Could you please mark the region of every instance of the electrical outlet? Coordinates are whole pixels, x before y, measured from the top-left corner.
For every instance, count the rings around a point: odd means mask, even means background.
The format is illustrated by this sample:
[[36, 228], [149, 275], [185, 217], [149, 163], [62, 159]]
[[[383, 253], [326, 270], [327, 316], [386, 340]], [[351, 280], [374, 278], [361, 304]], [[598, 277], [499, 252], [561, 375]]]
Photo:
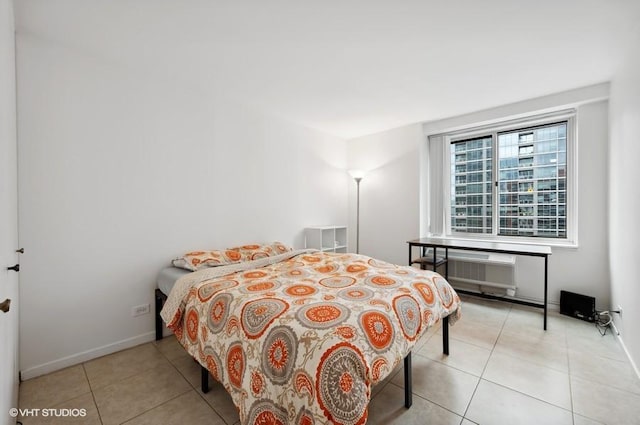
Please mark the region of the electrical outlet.
[[132, 307], [132, 316], [134, 317], [142, 315], [147, 314], [150, 312], [150, 304], [144, 304]]

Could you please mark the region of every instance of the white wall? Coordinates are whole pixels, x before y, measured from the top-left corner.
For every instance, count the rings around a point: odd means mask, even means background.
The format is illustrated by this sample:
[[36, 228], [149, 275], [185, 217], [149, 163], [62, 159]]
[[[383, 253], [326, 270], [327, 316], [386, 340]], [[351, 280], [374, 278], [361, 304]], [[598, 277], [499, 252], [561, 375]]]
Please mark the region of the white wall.
[[[595, 86], [540, 98], [436, 122], [424, 123], [424, 129], [431, 134], [475, 124], [527, 115], [537, 111], [548, 111], [579, 105], [578, 113], [579, 155], [578, 159], [579, 245], [578, 249], [554, 248], [549, 261], [549, 302], [559, 303], [560, 289], [596, 296], [598, 308], [609, 308], [608, 250], [607, 229], [607, 204], [601, 199], [607, 188], [608, 105], [604, 99], [608, 96], [608, 84]], [[421, 236], [420, 215], [425, 206], [420, 204], [420, 193], [425, 189], [420, 183], [420, 146], [426, 142], [419, 123], [393, 130], [348, 141], [349, 168], [367, 168], [370, 162], [377, 166], [387, 157], [387, 163], [371, 172], [371, 183], [368, 176], [362, 181], [361, 204], [361, 253], [405, 265], [408, 258], [407, 240]], [[518, 257], [516, 275], [519, 297], [542, 301], [543, 268], [538, 258]], [[369, 210], [386, 212], [375, 216], [367, 216]], [[354, 204], [353, 189], [350, 193], [350, 210]], [[394, 152], [394, 157], [388, 156], [388, 152]]]
[[26, 378], [152, 339], [153, 315], [131, 318], [131, 306], [152, 302], [155, 274], [175, 256], [193, 249], [220, 248], [248, 242], [278, 240], [299, 247], [304, 245], [303, 230], [306, 225], [347, 222], [347, 198], [346, 149], [344, 141], [225, 100], [215, 99], [203, 92], [178, 86], [169, 78], [141, 74], [90, 54], [85, 54], [52, 42], [18, 33], [20, 238], [28, 254], [24, 256], [22, 279], [21, 368]]
[[610, 210], [609, 233], [612, 295], [611, 308], [616, 310], [620, 304], [623, 308], [623, 315], [613, 317], [627, 351], [639, 375], [640, 361], [640, 286], [638, 282], [640, 274], [640, 223], [638, 219], [640, 204], [638, 185], [640, 181], [640, 167], [637, 160], [640, 155], [640, 145], [638, 138], [640, 131], [640, 58], [637, 52], [637, 47], [640, 43], [640, 35], [635, 42], [635, 50], [630, 52], [629, 60], [612, 80], [610, 112], [610, 187], [609, 196]]
[[[398, 264], [407, 264], [408, 252], [406, 241], [417, 238], [419, 231], [419, 161], [418, 148], [424, 139], [421, 124], [414, 124], [348, 141], [349, 168], [368, 171], [360, 184], [360, 253]], [[356, 186], [352, 179], [349, 192], [349, 229], [355, 229], [356, 207]], [[356, 234], [354, 230], [350, 234], [350, 246], [354, 248]]]

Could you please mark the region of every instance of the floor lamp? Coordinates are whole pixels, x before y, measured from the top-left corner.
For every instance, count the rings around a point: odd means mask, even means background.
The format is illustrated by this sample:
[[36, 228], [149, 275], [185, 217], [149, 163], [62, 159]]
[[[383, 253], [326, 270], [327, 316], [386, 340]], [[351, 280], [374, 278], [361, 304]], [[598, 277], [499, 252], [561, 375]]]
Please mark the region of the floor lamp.
[[357, 193], [356, 216], [356, 253], [359, 254], [359, 209], [360, 199], [359, 201], [360, 195], [360, 183], [364, 176], [364, 172], [360, 170], [352, 170], [348, 172], [354, 179], [356, 183], [357, 187]]

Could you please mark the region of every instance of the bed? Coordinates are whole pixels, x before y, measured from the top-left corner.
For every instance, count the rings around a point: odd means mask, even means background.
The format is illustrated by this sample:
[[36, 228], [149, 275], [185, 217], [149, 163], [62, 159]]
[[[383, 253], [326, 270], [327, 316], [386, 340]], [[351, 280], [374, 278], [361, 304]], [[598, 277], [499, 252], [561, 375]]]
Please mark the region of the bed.
[[[202, 365], [203, 391], [207, 391], [209, 374], [221, 383], [230, 394], [243, 424], [279, 423], [284, 424], [365, 424], [372, 386], [384, 379], [403, 359], [405, 368], [405, 406], [411, 406], [411, 349], [427, 328], [443, 320], [444, 351], [448, 354], [448, 328], [460, 315], [460, 299], [443, 277], [436, 273], [411, 267], [394, 265], [362, 255], [326, 253], [308, 250], [299, 250], [190, 272], [174, 271], [162, 289], [156, 290], [156, 309], [181, 344]], [[156, 336], [162, 338], [162, 323], [156, 322]]]
[[158, 274], [156, 282], [157, 287], [155, 290], [155, 326], [156, 340], [159, 340], [163, 338], [164, 330], [164, 323], [160, 314], [163, 307], [173, 287], [180, 278], [192, 272], [182, 268], [171, 266], [162, 269]]

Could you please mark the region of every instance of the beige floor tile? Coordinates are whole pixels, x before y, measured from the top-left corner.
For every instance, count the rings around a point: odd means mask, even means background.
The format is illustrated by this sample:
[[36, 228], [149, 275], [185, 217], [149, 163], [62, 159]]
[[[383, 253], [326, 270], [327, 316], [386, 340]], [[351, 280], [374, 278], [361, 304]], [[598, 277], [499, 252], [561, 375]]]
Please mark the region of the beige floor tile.
[[73, 399], [91, 391], [82, 365], [76, 365], [53, 373], [22, 382], [19, 389], [19, 404], [20, 408], [50, 408], [65, 401]]
[[[181, 358], [183, 357], [173, 360], [174, 366], [181, 374], [194, 388], [199, 389], [201, 386], [201, 368], [200, 364], [191, 357]], [[214, 380], [211, 377], [210, 381]]]
[[566, 333], [564, 330], [557, 330], [548, 326], [548, 329], [545, 331], [542, 326], [542, 323], [538, 323], [534, 326], [523, 326], [516, 324], [519, 322], [515, 321], [515, 326], [513, 320], [507, 319], [502, 330], [503, 333], [507, 333], [520, 335], [524, 335], [533, 339], [534, 340], [549, 344], [555, 344], [561, 347], [567, 348]]
[[386, 379], [379, 383], [373, 386], [372, 385], [370, 400], [372, 400], [381, 393], [384, 388], [391, 382], [391, 378], [388, 377], [388, 379]]
[[[413, 393], [458, 414], [463, 415], [470, 401], [479, 378], [469, 374], [421, 356], [412, 356], [412, 385]], [[391, 381], [402, 388], [404, 384], [403, 374], [397, 374]]]
[[125, 422], [125, 425], [180, 425], [184, 424], [195, 425], [225, 425], [225, 423], [219, 415], [200, 397], [195, 390], [191, 391], [165, 403], [129, 421]]
[[569, 353], [570, 371], [571, 375], [584, 379], [596, 382], [640, 395], [640, 381], [628, 361], [621, 361], [599, 356], [589, 352], [578, 352], [570, 350]]
[[574, 419], [574, 425], [603, 425], [603, 423], [575, 414], [573, 415]]
[[493, 383], [487, 381], [483, 379], [478, 386], [465, 417], [478, 424], [485, 425], [511, 425], [515, 424], [526, 425], [552, 424], [557, 425], [573, 425], [573, 420], [571, 412]]
[[[444, 348], [444, 343], [442, 334], [439, 330], [434, 333], [419, 347], [414, 347], [413, 352], [416, 353], [420, 351], [424, 348], [426, 344], [430, 344], [437, 348], [437, 349], [442, 355]], [[453, 338], [451, 337], [451, 333], [450, 331], [449, 339], [450, 343], [451, 348], [451, 342]]]
[[571, 376], [571, 384], [574, 413], [607, 424], [640, 424], [640, 395], [634, 394], [611, 387]]
[[447, 356], [442, 353], [442, 339], [440, 335], [436, 335], [427, 342], [417, 353], [417, 354], [442, 363], [479, 377], [482, 373], [489, 359], [491, 352], [489, 349], [483, 348], [460, 341], [456, 339], [450, 339], [450, 354]]
[[568, 373], [569, 369], [568, 355], [564, 336], [559, 340], [546, 334], [541, 330], [538, 332], [516, 333], [503, 330], [497, 341], [494, 352], [505, 354], [540, 365], [548, 367], [563, 372]]
[[224, 387], [218, 382], [210, 378], [209, 382], [210, 389], [208, 393], [203, 394], [200, 389], [197, 390], [199, 395], [222, 417], [227, 424], [233, 424], [239, 421], [239, 417], [238, 410], [234, 404], [231, 397]]
[[101, 425], [101, 421], [93, 397], [92, 393], [87, 393], [79, 397], [64, 402], [53, 407], [54, 411], [48, 411], [46, 415], [43, 411], [34, 416], [27, 416], [19, 419], [23, 425], [64, 425], [68, 424], [73, 425]]
[[371, 399], [377, 396], [386, 385], [391, 382], [394, 377], [399, 373], [403, 373], [404, 368], [403, 363], [405, 362], [402, 362], [391, 371], [392, 372], [380, 382], [372, 387], [371, 395]]
[[584, 334], [575, 334], [570, 331], [567, 335], [567, 345], [570, 350], [588, 353], [603, 357], [621, 361], [628, 361], [623, 349], [615, 337], [609, 332], [603, 337], [593, 325], [590, 328], [590, 333]]
[[[373, 387], [369, 418], [369, 424], [396, 423], [472, 424], [538, 423], [582, 425], [640, 423], [640, 385], [616, 339], [611, 334], [601, 337], [593, 325], [550, 312], [548, 331], [542, 331], [542, 310], [464, 296], [462, 320], [450, 328], [450, 356], [443, 358], [441, 329], [439, 324], [427, 331], [413, 347], [413, 377], [414, 405], [408, 410], [404, 408], [402, 363], [381, 383]], [[22, 421], [25, 425], [76, 424], [119, 424], [129, 420], [128, 425], [186, 423], [239, 424], [238, 412], [224, 387], [210, 378], [210, 393], [200, 393], [200, 366], [184, 350], [172, 335], [161, 340], [108, 356], [22, 383], [20, 389], [20, 407], [37, 408], [87, 408], [87, 416], [76, 421], [66, 418], [26, 417]]]
[[[493, 349], [501, 330], [500, 328], [492, 327], [470, 320], [466, 320], [464, 315], [456, 324], [450, 327], [449, 336], [451, 339], [455, 339], [484, 348]], [[441, 335], [442, 330], [438, 330], [438, 335]]]
[[[578, 336], [582, 336], [591, 338], [600, 339], [601, 335], [597, 329], [594, 323], [581, 320], [567, 316], [561, 316], [564, 318], [567, 331], [567, 334]], [[609, 337], [614, 338], [610, 330], [607, 333], [606, 337], [609, 338]]]
[[478, 296], [467, 294], [459, 294], [464, 306], [468, 302], [476, 305], [480, 305], [484, 306], [489, 307], [496, 310], [503, 310], [508, 312], [512, 308], [513, 304], [504, 302], [500, 300], [485, 298]]
[[558, 315], [548, 311], [547, 324], [547, 331], [543, 330], [544, 319], [543, 310], [540, 308], [531, 307], [514, 304], [504, 325], [504, 330], [508, 330], [514, 332], [523, 333], [533, 331], [539, 331], [553, 334], [564, 335], [566, 331], [565, 320]]
[[414, 395], [412, 406], [408, 409], [404, 407], [404, 390], [393, 384], [389, 384], [382, 391], [379, 397], [370, 403], [369, 409], [367, 425], [388, 425], [386, 424], [418, 425], [429, 424], [456, 425], [460, 424], [462, 417], [455, 414], [437, 405]]
[[153, 343], [147, 343], [142, 345], [99, 358], [85, 363], [84, 365], [90, 385], [93, 390], [112, 384], [145, 371], [150, 370], [168, 364], [167, 360], [158, 350]]
[[571, 396], [568, 373], [561, 372], [507, 355], [494, 352], [491, 357], [482, 378], [495, 383], [566, 409], [571, 410]]
[[175, 336], [171, 335], [153, 343], [157, 348], [168, 360], [173, 362], [175, 360], [186, 357], [190, 357], [190, 356], [181, 344], [176, 340]]
[[427, 342], [431, 337], [439, 331], [441, 327], [441, 322], [439, 322], [434, 325], [428, 328], [423, 334], [413, 347], [412, 351], [416, 352], [422, 348]]
[[206, 394], [201, 393], [201, 371], [199, 363], [195, 362], [192, 357], [179, 359], [175, 361], [174, 365], [186, 380], [196, 389], [198, 393], [224, 420], [228, 424], [233, 424], [239, 420], [238, 410], [233, 403], [231, 397], [226, 390], [220, 383], [215, 381], [210, 375], [209, 380], [210, 391]]
[[486, 326], [501, 328], [508, 316], [509, 312], [509, 308], [501, 308], [497, 306], [497, 302], [492, 302], [490, 303], [478, 301], [469, 302], [463, 303], [462, 312], [464, 319], [480, 323]]
[[104, 425], [120, 424], [164, 403], [192, 389], [192, 388], [176, 370], [173, 366], [168, 363], [164, 366], [146, 371], [105, 387], [94, 390], [94, 396]]
[[513, 309], [510, 313], [503, 328], [503, 332], [507, 332], [513, 334], [517, 334], [526, 335], [538, 341], [553, 344], [557, 344], [566, 347], [566, 330], [564, 325], [561, 318], [554, 320], [550, 315], [548, 319], [548, 327], [546, 331], [543, 328], [542, 312], [529, 312], [517, 309]]

